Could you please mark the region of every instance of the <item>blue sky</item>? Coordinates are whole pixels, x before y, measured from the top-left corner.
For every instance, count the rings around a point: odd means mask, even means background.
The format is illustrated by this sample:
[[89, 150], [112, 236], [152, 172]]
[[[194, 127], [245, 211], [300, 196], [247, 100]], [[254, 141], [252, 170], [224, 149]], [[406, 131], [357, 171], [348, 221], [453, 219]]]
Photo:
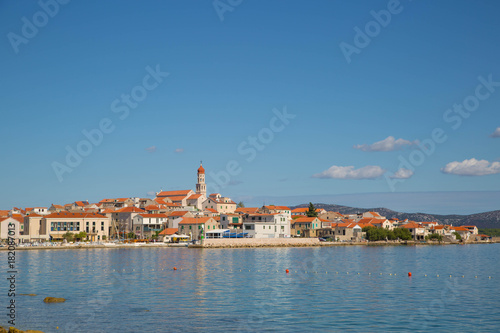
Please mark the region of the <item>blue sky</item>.
[[[306, 202], [314, 195], [333, 196], [332, 203], [447, 213], [465, 213], [499, 209], [500, 161], [500, 44], [498, 39], [500, 3], [492, 1], [309, 1], [72, 1], [65, 4], [44, 0], [0, 2], [2, 119], [0, 148], [3, 158], [0, 169], [2, 175], [1, 208], [48, 205], [88, 199], [92, 202], [111, 197], [147, 196], [158, 190], [194, 188], [199, 160], [203, 160], [210, 189], [254, 205], [263, 197], [275, 197], [278, 204], [290, 204], [286, 197], [293, 196]], [[411, 207], [401, 199], [403, 193], [414, 193]], [[427, 200], [429, 192], [443, 193], [431, 203]], [[459, 193], [465, 201], [455, 205], [452, 199]], [[67, 161], [68, 149], [81, 156]], [[82, 132], [93, 133], [94, 145]], [[366, 200], [378, 195], [385, 200]]]

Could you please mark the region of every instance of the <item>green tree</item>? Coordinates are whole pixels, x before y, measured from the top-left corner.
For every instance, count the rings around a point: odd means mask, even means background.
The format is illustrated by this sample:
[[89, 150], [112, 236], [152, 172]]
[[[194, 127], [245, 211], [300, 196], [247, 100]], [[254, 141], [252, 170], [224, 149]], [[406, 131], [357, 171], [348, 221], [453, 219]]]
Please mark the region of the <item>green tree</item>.
[[74, 234], [68, 231], [69, 232], [67, 232], [62, 236], [66, 241], [70, 242], [74, 240]]
[[74, 238], [78, 240], [82, 240], [87, 238], [87, 233], [84, 231], [82, 231], [74, 235]]
[[431, 234], [426, 236], [425, 239], [428, 240], [435, 240], [442, 241], [442, 237], [443, 238], [441, 234], [433, 233]]
[[396, 228], [393, 230], [395, 237], [395, 239], [406, 240], [410, 240], [413, 238], [411, 233], [408, 229], [402, 228]]
[[318, 214], [313, 204], [310, 202], [308, 211], [306, 213], [307, 216], [310, 217], [317, 217], [318, 215]]
[[159, 235], [159, 233], [162, 231], [155, 231], [155, 234], [151, 237], [154, 239], [158, 239]]
[[135, 233], [134, 232], [130, 232], [127, 234], [127, 238], [130, 239], [135, 239], [136, 237]]
[[237, 208], [244, 208], [245, 206], [243, 202], [241, 200], [239, 203], [238, 201]]
[[103, 235], [102, 238], [102, 240], [106, 240], [107, 239], [106, 235]]
[[461, 235], [457, 232], [456, 231], [454, 232], [453, 233], [458, 241], [462, 240], [462, 239]]

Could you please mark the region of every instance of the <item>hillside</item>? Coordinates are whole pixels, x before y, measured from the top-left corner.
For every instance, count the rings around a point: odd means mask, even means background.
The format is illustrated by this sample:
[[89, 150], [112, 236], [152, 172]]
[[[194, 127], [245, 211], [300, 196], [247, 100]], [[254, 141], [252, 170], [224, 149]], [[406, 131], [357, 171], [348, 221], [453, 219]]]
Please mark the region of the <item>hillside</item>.
[[[432, 221], [436, 221], [442, 224], [453, 224], [454, 226], [465, 225], [475, 225], [479, 228], [500, 228], [500, 210], [468, 215], [444, 215], [421, 213], [407, 213], [394, 211], [386, 208], [358, 208], [332, 204], [327, 204], [318, 203], [314, 204], [316, 208], [322, 208], [329, 211], [337, 211], [343, 214], [350, 214], [361, 213], [369, 211], [375, 211], [388, 218], [397, 218], [401, 220], [407, 219], [420, 222]], [[307, 207], [310, 204], [301, 204], [290, 208]]]

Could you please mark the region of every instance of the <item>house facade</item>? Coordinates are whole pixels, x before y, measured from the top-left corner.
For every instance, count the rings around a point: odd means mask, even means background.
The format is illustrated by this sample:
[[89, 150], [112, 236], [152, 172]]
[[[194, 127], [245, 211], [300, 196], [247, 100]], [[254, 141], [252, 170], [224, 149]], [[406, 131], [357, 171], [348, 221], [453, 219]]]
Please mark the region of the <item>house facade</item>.
[[179, 234], [189, 235], [192, 240], [201, 240], [201, 238], [205, 233], [207, 231], [219, 229], [219, 224], [214, 218], [208, 217], [197, 217], [199, 218], [184, 217], [178, 224], [178, 230]]
[[284, 214], [271, 213], [269, 214], [247, 214], [242, 217], [242, 226], [244, 232], [248, 233], [249, 237], [256, 238], [279, 238], [290, 237], [291, 232], [289, 214]]
[[323, 228], [323, 224], [322, 220], [317, 217], [308, 217], [302, 216], [297, 218], [296, 218], [291, 221], [291, 235], [298, 237], [318, 237], [317, 232], [318, 230]]
[[92, 241], [99, 241], [105, 239], [109, 239], [110, 220], [107, 216], [95, 213], [90, 213], [60, 212], [50, 214], [43, 217], [40, 230], [40, 234], [48, 234], [50, 240], [62, 240], [64, 234], [68, 232], [77, 233], [84, 231], [87, 233], [87, 240]]
[[135, 234], [142, 238], [151, 238], [158, 230], [158, 232], [162, 230], [164, 225], [166, 224], [168, 219], [168, 215], [164, 214], [151, 214], [141, 213], [134, 216], [133, 221], [133, 229]]

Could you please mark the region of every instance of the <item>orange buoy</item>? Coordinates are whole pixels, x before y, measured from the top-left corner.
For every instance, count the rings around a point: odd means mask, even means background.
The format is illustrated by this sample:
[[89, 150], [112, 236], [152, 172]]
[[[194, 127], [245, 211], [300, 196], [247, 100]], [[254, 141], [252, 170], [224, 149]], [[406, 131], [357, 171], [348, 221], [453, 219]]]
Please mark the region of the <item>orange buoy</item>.
[[177, 268], [175, 267], [173, 267], [173, 270], [177, 270]]
[[409, 271], [408, 276], [411, 277], [412, 275], [411, 271], [410, 273]]
[[289, 271], [290, 270], [286, 269], [286, 273], [289, 273]]

